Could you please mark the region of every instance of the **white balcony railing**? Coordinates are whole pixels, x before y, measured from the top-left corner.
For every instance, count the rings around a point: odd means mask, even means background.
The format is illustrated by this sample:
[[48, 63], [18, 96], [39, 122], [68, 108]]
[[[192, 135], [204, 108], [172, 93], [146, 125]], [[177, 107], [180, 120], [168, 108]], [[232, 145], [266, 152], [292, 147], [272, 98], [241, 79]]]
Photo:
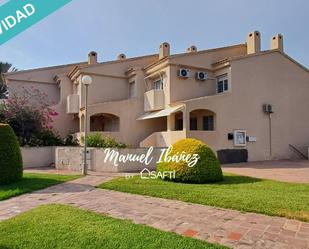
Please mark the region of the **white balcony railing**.
[[67, 114], [75, 114], [79, 113], [79, 95], [75, 94], [71, 94], [73, 95], [68, 95], [67, 98]]
[[156, 111], [164, 109], [165, 104], [164, 99], [164, 91], [162, 90], [156, 90], [154, 89], [149, 91], [144, 94], [144, 110], [145, 112], [150, 111]]
[[183, 130], [179, 131], [165, 131], [157, 132], [153, 133], [142, 141], [140, 143], [140, 147], [152, 147], [150, 146], [157, 147], [167, 147], [182, 139], [186, 138], [186, 132]]

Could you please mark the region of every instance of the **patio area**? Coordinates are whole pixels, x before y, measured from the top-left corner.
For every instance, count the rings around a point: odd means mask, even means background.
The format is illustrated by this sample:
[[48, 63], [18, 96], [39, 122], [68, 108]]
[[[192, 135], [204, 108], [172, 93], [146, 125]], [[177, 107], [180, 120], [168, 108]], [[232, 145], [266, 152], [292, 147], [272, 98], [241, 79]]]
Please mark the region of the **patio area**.
[[235, 248], [307, 248], [309, 245], [308, 231], [309, 227], [308, 223], [281, 217], [273, 217], [260, 214], [248, 213], [196, 204], [187, 203], [179, 201], [150, 197], [94, 188], [100, 183], [112, 180], [117, 175], [96, 176], [92, 175], [86, 177], [21, 196], [9, 199], [0, 203], [0, 220], [6, 220], [41, 205], [54, 203], [70, 205], [99, 213], [107, 214], [114, 218], [127, 219], [131, 220], [137, 224], [144, 224], [165, 231], [174, 232], [182, 235], [225, 245]]
[[296, 161], [286, 160], [279, 160], [277, 161], [270, 161], [254, 162], [234, 164], [230, 164], [222, 165], [222, 168], [224, 172], [253, 177], [273, 180], [286, 182], [299, 183], [309, 183], [309, 161], [307, 160]]

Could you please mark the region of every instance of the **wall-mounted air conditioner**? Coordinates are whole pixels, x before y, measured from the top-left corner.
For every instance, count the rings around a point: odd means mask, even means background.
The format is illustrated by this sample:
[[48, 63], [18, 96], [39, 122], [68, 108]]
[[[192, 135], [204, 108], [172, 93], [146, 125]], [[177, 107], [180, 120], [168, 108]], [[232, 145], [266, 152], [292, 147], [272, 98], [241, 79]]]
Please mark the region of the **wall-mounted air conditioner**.
[[196, 79], [202, 81], [204, 81], [208, 79], [208, 73], [206, 72], [200, 71], [196, 73]]
[[182, 78], [188, 78], [190, 76], [190, 72], [189, 69], [181, 68], [180, 68], [178, 72], [178, 76]]
[[265, 113], [269, 114], [274, 112], [273, 109], [272, 105], [270, 104], [265, 104], [264, 103], [263, 108], [264, 113]]

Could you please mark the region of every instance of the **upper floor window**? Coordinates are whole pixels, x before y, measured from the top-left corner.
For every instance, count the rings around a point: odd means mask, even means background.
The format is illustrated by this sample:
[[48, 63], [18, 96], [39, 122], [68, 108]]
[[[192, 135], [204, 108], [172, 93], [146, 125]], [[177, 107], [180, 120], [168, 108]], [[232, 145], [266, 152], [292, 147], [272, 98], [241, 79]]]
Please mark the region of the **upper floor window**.
[[133, 98], [136, 97], [135, 81], [133, 81], [129, 83], [129, 98]]
[[163, 82], [160, 78], [160, 80], [157, 80], [153, 82], [154, 86], [154, 89], [157, 90], [163, 90]]
[[221, 93], [226, 92], [229, 90], [228, 77], [228, 75], [226, 74], [222, 75], [217, 77], [217, 93]]

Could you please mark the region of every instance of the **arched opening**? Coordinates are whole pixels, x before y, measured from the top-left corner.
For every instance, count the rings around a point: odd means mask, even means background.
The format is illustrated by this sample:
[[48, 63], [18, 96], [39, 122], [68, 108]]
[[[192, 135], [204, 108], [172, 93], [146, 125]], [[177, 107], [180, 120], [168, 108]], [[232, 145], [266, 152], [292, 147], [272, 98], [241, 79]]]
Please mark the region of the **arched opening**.
[[190, 112], [190, 130], [212, 131], [214, 131], [216, 126], [215, 113], [209, 110], [205, 109], [197, 109]]
[[106, 113], [99, 113], [101, 114], [96, 114], [91, 116], [90, 119], [90, 131], [107, 132], [119, 132], [119, 126], [120, 120], [119, 122], [119, 117], [115, 115]]

